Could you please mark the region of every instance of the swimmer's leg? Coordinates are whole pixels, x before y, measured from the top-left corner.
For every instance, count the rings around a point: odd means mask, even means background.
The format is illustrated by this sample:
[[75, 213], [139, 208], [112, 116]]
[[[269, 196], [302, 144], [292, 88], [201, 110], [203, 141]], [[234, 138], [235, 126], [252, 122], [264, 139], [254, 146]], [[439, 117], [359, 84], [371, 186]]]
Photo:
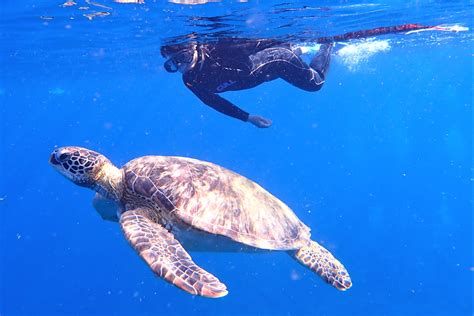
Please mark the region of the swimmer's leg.
[[[264, 78], [264, 81], [269, 81], [277, 78], [281, 78], [294, 86], [307, 91], [316, 91], [320, 90], [324, 83], [324, 76], [320, 74], [326, 72], [328, 65], [321, 67], [314, 69], [309, 64], [305, 63], [295, 50], [284, 47], [275, 47], [263, 50], [249, 57], [252, 63], [252, 76], [256, 78]], [[312, 61], [321, 59], [322, 64], [326, 63], [329, 64], [329, 56], [332, 48], [330, 46], [328, 52], [328, 48], [320, 49], [318, 54]], [[321, 73], [319, 73], [316, 69], [320, 69]]]

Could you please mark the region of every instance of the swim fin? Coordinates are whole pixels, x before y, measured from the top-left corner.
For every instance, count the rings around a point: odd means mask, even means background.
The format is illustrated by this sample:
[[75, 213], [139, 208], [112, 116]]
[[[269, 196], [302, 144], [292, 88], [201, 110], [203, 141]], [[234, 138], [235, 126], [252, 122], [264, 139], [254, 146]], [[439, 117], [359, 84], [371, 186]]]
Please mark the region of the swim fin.
[[317, 71], [320, 76], [324, 79], [327, 72], [328, 72], [330, 63], [331, 55], [333, 48], [333, 43], [328, 43], [326, 44], [322, 44], [317, 55], [313, 58], [310, 64], [310, 67]]

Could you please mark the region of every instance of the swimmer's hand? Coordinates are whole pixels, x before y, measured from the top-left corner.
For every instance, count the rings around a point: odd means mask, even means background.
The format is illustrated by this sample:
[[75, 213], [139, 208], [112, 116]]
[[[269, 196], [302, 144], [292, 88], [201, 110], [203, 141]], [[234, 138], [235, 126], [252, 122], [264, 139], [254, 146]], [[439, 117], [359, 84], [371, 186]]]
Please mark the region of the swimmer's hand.
[[248, 119], [247, 121], [251, 123], [257, 127], [262, 128], [267, 128], [271, 126], [272, 125], [272, 121], [263, 117], [256, 115], [249, 115]]

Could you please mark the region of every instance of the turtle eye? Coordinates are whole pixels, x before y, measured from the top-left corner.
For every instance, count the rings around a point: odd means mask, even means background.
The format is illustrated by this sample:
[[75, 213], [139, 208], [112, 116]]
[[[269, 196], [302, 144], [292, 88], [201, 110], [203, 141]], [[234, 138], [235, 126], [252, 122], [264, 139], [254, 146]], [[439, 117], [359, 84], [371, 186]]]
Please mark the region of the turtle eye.
[[67, 153], [63, 153], [59, 156], [59, 160], [62, 161], [64, 161], [69, 159], [71, 155]]

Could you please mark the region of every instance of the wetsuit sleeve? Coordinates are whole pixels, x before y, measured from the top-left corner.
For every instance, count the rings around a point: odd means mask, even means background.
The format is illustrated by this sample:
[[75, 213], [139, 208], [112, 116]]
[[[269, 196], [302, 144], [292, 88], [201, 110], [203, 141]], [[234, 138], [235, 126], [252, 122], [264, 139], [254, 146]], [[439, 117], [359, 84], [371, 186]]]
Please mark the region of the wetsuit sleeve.
[[246, 112], [225, 99], [221, 97], [217, 94], [201, 89], [196, 88], [198, 87], [193, 86], [193, 83], [187, 81], [183, 78], [185, 84], [202, 102], [216, 110], [224, 114], [237, 119], [247, 122], [249, 115], [250, 114]]

